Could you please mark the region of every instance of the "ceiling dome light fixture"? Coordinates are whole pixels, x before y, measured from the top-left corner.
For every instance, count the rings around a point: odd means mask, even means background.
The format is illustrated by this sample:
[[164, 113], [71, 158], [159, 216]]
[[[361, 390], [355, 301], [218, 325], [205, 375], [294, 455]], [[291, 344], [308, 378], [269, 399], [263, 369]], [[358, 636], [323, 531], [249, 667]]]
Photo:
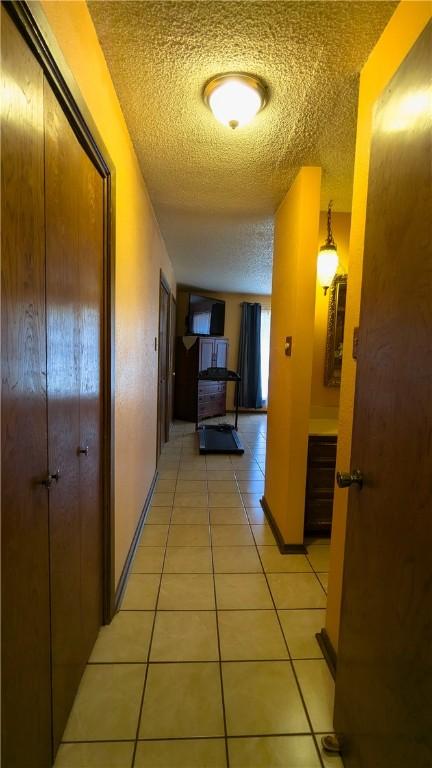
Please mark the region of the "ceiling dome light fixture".
[[318, 255], [317, 270], [318, 279], [324, 291], [325, 296], [327, 291], [333, 280], [337, 271], [339, 260], [338, 258], [337, 247], [332, 234], [331, 218], [332, 200], [328, 203], [327, 222], [327, 238], [325, 242], [321, 247]]
[[248, 124], [267, 103], [267, 89], [264, 83], [256, 76], [244, 73], [231, 72], [213, 77], [204, 85], [203, 98], [217, 120], [224, 125], [233, 129]]

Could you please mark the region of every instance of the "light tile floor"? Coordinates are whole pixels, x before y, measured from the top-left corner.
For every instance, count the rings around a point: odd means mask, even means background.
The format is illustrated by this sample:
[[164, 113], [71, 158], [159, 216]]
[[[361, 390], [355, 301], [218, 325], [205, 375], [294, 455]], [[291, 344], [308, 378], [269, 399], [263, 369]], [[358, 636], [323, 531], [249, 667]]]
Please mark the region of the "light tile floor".
[[199, 456], [193, 424], [176, 423], [160, 460], [157, 485], [130, 574], [120, 610], [110, 626], [102, 628], [80, 686], [56, 761], [56, 768], [286, 768], [342, 768], [341, 759], [322, 755], [319, 736], [332, 730], [333, 682], [314, 636], [324, 625], [329, 546], [323, 539], [310, 542], [307, 555], [281, 555], [260, 506], [265, 471], [266, 417], [262, 415], [241, 415], [239, 432], [246, 448], [244, 456]]

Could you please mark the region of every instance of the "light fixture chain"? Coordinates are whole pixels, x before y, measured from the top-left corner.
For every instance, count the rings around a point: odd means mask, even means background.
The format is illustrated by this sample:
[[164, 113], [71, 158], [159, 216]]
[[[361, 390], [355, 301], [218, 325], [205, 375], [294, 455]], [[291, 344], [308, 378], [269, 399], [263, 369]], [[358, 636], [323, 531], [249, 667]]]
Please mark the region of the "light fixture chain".
[[332, 226], [331, 217], [333, 201], [331, 200], [330, 200], [328, 205], [327, 220], [327, 238], [326, 245], [331, 245], [335, 246], [335, 244], [332, 232]]

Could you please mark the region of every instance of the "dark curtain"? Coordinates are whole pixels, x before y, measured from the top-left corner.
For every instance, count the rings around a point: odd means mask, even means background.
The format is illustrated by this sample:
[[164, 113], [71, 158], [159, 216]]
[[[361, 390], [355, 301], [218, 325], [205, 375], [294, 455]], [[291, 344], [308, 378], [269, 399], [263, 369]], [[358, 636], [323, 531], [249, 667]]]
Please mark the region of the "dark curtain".
[[240, 333], [238, 371], [242, 379], [239, 385], [239, 406], [246, 408], [261, 408], [263, 404], [261, 386], [261, 305], [257, 303], [243, 303]]

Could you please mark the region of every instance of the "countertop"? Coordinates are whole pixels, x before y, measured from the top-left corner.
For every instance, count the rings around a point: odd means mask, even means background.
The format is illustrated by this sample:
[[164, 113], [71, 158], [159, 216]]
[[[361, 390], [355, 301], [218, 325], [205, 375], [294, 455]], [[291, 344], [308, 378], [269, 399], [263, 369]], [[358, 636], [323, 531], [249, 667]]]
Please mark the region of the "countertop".
[[309, 435], [324, 436], [337, 436], [338, 430], [338, 420], [335, 418], [309, 418]]

